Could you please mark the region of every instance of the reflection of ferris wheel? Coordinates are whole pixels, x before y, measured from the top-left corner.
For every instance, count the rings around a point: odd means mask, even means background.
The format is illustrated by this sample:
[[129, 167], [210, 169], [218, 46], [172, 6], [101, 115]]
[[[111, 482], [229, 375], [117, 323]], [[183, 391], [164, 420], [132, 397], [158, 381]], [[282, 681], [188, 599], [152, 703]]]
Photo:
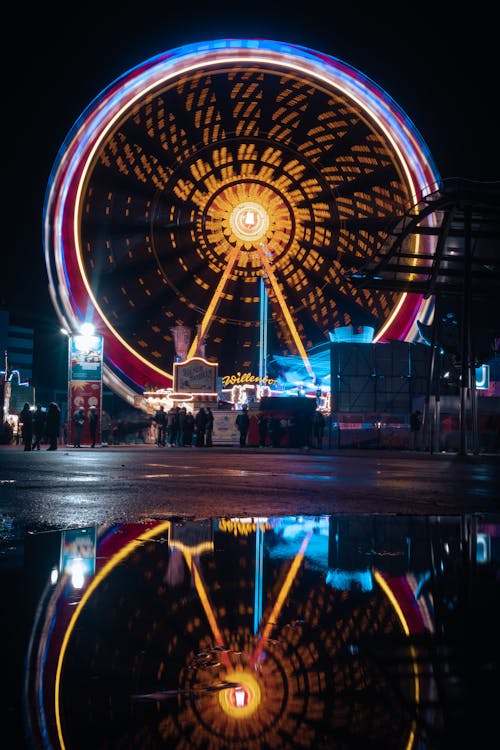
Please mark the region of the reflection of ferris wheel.
[[266, 328], [265, 346], [276, 353], [300, 355], [312, 378], [307, 349], [328, 339], [328, 332], [340, 325], [373, 325], [377, 336], [409, 337], [422, 298], [389, 291], [357, 290], [347, 281], [346, 272], [374, 256], [397, 220], [438, 178], [421, 137], [391, 99], [362, 74], [337, 60], [307, 49], [265, 40], [221, 40], [183, 47], [152, 59], [129, 72], [103, 92], [79, 119], [63, 146], [48, 190], [45, 214], [45, 250], [53, 298], [63, 323], [73, 328], [89, 318], [105, 336], [106, 377], [124, 390], [168, 383], [175, 354], [172, 327], [183, 324], [196, 332], [189, 354], [193, 354], [203, 338], [207, 357], [219, 362], [219, 374], [255, 369], [263, 348], [262, 328]]

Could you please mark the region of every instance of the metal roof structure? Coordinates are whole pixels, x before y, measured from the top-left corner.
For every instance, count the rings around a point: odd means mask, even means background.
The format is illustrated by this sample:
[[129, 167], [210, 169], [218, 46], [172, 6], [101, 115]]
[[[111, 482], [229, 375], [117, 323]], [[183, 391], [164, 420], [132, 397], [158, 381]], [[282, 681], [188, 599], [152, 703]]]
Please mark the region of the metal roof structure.
[[[473, 420], [475, 426], [475, 389], [470, 387], [474, 382], [476, 365], [481, 352], [485, 328], [491, 342], [500, 337], [500, 306], [497, 301], [500, 290], [500, 181], [449, 179], [443, 181], [440, 188], [422, 199], [388, 230], [386, 240], [369, 262], [353, 266], [348, 278], [358, 288], [418, 294], [435, 300], [434, 323], [422, 331], [436, 350], [448, 339], [447, 325], [456, 324], [457, 362], [460, 366], [461, 418], [461, 452], [466, 452], [466, 403], [469, 393]], [[439, 387], [434, 355], [429, 380], [428, 394]]]
[[353, 270], [350, 278], [357, 287], [422, 294], [426, 297], [433, 295], [467, 295], [472, 299], [496, 298], [500, 286], [500, 181], [485, 182], [460, 179], [444, 180], [441, 188], [423, 198], [404, 215], [388, 233], [386, 241], [364, 267]]

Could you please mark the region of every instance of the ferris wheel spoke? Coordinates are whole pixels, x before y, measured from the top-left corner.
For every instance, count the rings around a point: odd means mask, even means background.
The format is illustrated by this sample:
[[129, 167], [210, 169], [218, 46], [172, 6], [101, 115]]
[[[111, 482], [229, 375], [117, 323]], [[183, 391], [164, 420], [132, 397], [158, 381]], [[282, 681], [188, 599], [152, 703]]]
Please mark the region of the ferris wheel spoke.
[[308, 357], [300, 336], [298, 332], [292, 316], [270, 263], [268, 259], [264, 248], [258, 247], [258, 254], [265, 269], [270, 283], [283, 314], [295, 344], [303, 361], [307, 371], [313, 380], [314, 374]]
[[221, 299], [221, 296], [228, 282], [232, 270], [238, 258], [239, 252], [239, 247], [234, 247], [230, 254], [225, 268], [203, 318], [202, 322], [197, 331], [188, 353], [188, 358], [192, 357], [197, 350], [200, 342], [207, 334], [210, 325], [216, 312]]

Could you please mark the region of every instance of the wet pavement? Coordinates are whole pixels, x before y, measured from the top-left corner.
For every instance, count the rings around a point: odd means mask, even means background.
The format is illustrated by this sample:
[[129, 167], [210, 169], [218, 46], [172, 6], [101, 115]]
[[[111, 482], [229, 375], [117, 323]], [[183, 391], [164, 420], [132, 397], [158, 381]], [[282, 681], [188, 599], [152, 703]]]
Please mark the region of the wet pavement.
[[133, 446], [99, 449], [63, 449], [53, 452], [26, 452], [18, 448], [0, 449], [1, 513], [27, 524], [45, 523], [53, 527], [152, 518], [159, 519], [177, 516], [196, 518], [223, 515], [268, 515], [349, 513], [444, 514], [460, 512], [498, 512], [500, 497], [500, 455], [427, 454], [422, 452], [355, 450], [323, 451], [216, 447], [208, 449]]
[[496, 726], [497, 685], [500, 672], [497, 605], [500, 601], [500, 457], [375, 451], [277, 451], [251, 448], [171, 449], [132, 447], [26, 452], [14, 447], [0, 450], [0, 569], [4, 604], [1, 620], [5, 657], [6, 708], [12, 747], [110, 750], [114, 748], [245, 750], [329, 749], [441, 750], [487, 743]]

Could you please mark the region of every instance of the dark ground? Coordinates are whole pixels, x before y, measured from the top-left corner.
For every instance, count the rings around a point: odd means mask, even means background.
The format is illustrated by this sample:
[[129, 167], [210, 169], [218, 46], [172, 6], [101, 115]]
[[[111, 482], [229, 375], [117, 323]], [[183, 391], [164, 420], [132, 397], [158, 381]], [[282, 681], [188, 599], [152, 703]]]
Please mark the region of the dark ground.
[[45, 524], [54, 527], [110, 522], [136, 521], [146, 518], [204, 518], [225, 515], [237, 516], [310, 515], [345, 513], [441, 515], [469, 513], [498, 513], [500, 509], [500, 455], [429, 454], [421, 452], [340, 449], [323, 451], [225, 447], [201, 448], [162, 448], [138, 446], [86, 449], [61, 448], [54, 452], [24, 452], [20, 446], [0, 449], [0, 514], [27, 525]]

